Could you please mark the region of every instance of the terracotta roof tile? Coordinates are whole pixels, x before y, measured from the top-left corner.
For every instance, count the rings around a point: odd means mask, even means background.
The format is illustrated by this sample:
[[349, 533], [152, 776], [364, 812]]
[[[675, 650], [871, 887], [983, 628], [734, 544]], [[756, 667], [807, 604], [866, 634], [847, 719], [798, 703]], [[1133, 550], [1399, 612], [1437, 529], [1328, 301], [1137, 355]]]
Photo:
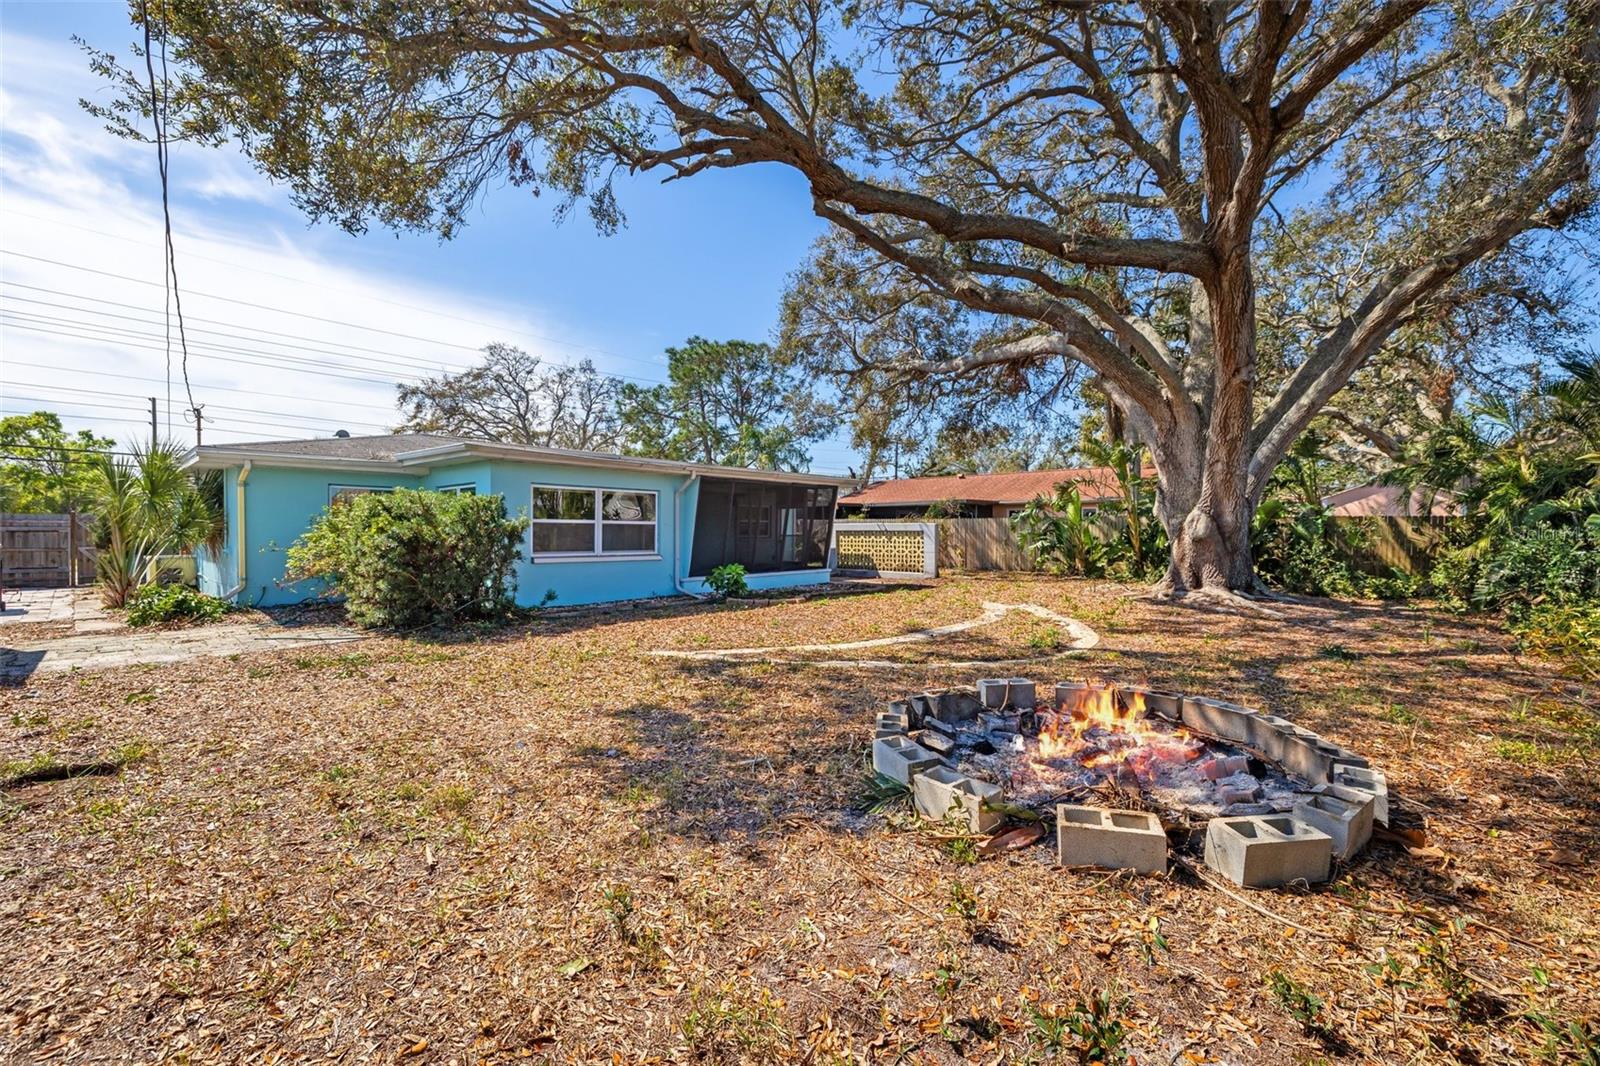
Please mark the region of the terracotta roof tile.
[[1108, 468], [1063, 468], [1011, 473], [961, 475], [899, 479], [877, 482], [839, 500], [841, 506], [924, 505], [947, 501], [968, 501], [984, 503], [1019, 504], [1028, 502], [1040, 495], [1052, 493], [1056, 485], [1066, 482], [1075, 483], [1085, 501], [1106, 499], [1120, 495], [1114, 472]]

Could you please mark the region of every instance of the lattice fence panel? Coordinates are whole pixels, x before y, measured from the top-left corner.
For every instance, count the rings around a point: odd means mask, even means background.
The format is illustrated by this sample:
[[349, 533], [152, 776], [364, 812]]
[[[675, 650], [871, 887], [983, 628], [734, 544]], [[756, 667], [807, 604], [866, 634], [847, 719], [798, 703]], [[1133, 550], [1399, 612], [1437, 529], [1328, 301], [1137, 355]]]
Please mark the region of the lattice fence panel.
[[850, 531], [840, 528], [837, 537], [837, 565], [839, 569], [875, 572], [922, 573], [924, 569], [924, 547], [923, 534], [916, 530], [874, 530]]

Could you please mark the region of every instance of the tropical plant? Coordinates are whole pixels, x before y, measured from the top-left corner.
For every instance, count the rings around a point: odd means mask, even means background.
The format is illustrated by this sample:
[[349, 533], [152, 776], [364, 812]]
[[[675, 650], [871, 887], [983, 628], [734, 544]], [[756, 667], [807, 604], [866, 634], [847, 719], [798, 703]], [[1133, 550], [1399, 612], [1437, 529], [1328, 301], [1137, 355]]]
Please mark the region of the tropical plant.
[[717, 595], [723, 597], [737, 597], [747, 594], [749, 590], [746, 578], [746, 570], [741, 564], [729, 563], [712, 568], [706, 579], [707, 586]]
[[1112, 471], [1119, 491], [1119, 499], [1102, 503], [1101, 511], [1121, 515], [1125, 523], [1120, 535], [1126, 546], [1126, 577], [1145, 578], [1166, 567], [1167, 539], [1165, 531], [1155, 516], [1155, 488], [1151, 479], [1144, 476], [1142, 468], [1145, 451], [1144, 446], [1118, 438], [1110, 443], [1092, 436], [1080, 442], [1079, 449], [1088, 461]]
[[1036, 497], [1011, 517], [1010, 525], [1024, 553], [1034, 564], [1056, 573], [1083, 576], [1100, 576], [1104, 574], [1108, 550], [1095, 525], [1092, 512], [1086, 511], [1078, 487], [1064, 482], [1050, 495]]
[[91, 457], [93, 503], [99, 517], [101, 542], [97, 557], [97, 570], [103, 598], [108, 606], [121, 608], [144, 577], [149, 562], [160, 555], [187, 551], [216, 536], [221, 517], [181, 466], [182, 449], [169, 443], [134, 447], [131, 458], [102, 454]]
[[288, 550], [285, 582], [320, 580], [324, 596], [344, 596], [349, 617], [359, 625], [374, 627], [410, 627], [498, 617], [512, 609], [516, 584], [514, 574], [528, 520], [507, 518], [503, 497], [401, 489], [388, 493], [366, 493], [334, 502]]

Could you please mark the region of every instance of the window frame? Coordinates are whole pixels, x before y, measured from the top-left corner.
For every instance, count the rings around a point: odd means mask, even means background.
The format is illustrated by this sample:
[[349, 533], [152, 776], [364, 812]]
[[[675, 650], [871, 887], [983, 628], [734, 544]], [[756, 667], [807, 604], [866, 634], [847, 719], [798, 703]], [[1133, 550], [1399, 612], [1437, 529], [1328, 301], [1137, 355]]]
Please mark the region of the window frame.
[[378, 486], [328, 483], [327, 505], [332, 506], [337, 500], [341, 493], [349, 492], [356, 495], [377, 493], [382, 494], [391, 494], [397, 491], [398, 486]]
[[432, 490], [440, 493], [478, 495], [476, 482], [465, 482], [438, 486]]
[[[660, 491], [653, 489], [535, 483], [530, 485], [529, 532], [529, 553], [531, 561], [613, 560], [643, 560], [660, 558]], [[551, 491], [594, 494], [594, 517], [590, 519], [536, 518], [536, 499], [539, 491]], [[540, 551], [535, 546], [535, 530], [539, 524], [589, 526], [593, 529], [592, 548], [586, 551]], [[608, 493], [649, 496], [652, 502], [653, 518], [634, 520], [604, 518], [604, 496]], [[652, 531], [652, 545], [649, 549], [605, 550], [603, 544], [604, 532], [607, 525], [649, 527]]]

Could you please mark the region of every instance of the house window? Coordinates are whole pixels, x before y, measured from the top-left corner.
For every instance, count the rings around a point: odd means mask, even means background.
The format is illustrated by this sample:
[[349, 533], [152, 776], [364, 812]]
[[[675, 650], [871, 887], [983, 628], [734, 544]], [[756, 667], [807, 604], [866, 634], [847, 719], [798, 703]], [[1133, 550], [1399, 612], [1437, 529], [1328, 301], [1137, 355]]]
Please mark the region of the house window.
[[388, 494], [394, 491], [393, 487], [369, 486], [329, 485], [328, 493], [330, 505], [361, 495], [378, 493], [379, 494]]
[[532, 550], [535, 555], [647, 555], [656, 553], [657, 493], [647, 490], [621, 490], [541, 486], [534, 486], [532, 492]]
[[447, 485], [438, 487], [435, 491], [448, 494], [477, 495], [477, 486], [472, 483], [465, 483], [463, 484]]

